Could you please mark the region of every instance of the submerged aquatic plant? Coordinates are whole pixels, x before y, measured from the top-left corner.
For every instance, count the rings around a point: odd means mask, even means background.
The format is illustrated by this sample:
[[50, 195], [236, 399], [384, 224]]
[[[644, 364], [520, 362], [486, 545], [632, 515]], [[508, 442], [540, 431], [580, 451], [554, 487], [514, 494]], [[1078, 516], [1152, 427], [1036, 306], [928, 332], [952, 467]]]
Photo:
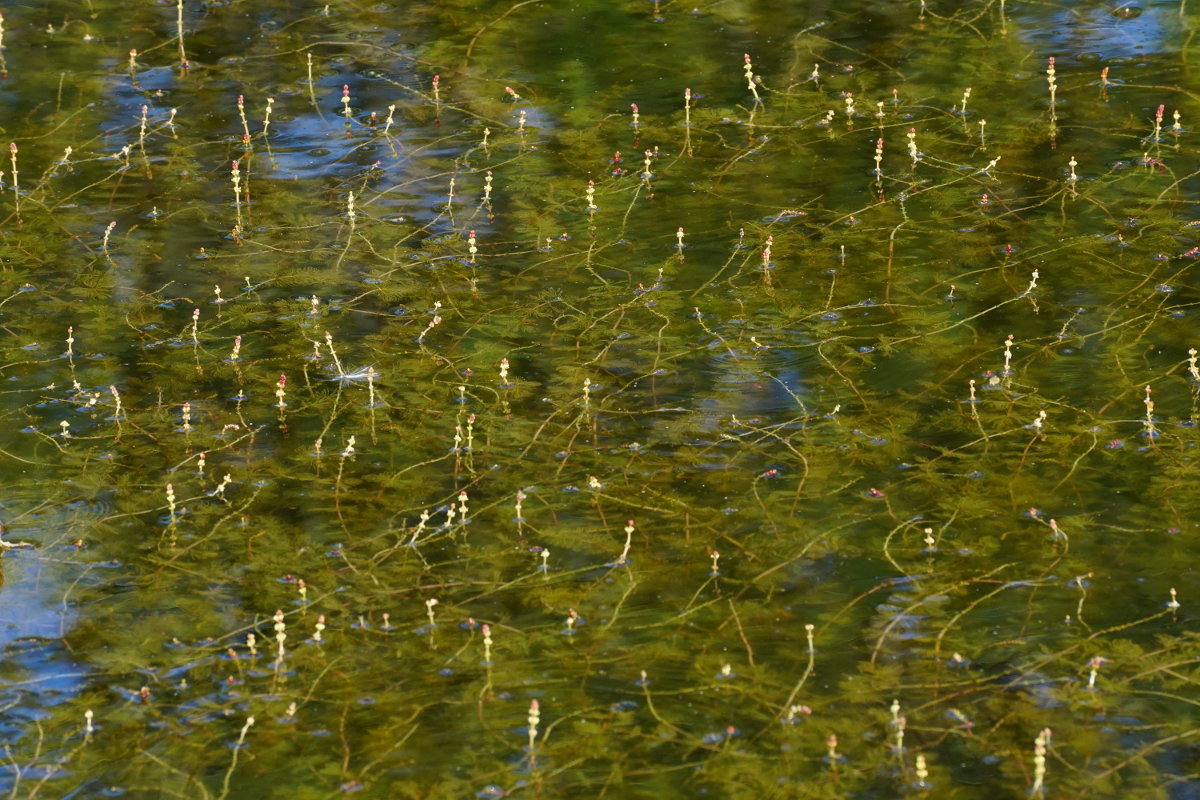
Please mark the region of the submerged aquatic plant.
[[[116, 8], [48, 30], [35, 8], [9, 11], [0, 59], [21, 76], [2, 97], [11, 138], [3, 241], [3, 526], [6, 681], [0, 711], [11, 765], [0, 784], [12, 797], [163, 793], [178, 796], [672, 796], [886, 797], [913, 791], [965, 798], [1164, 796], [1196, 775], [1193, 664], [1200, 651], [1182, 595], [1196, 528], [1192, 453], [1197, 445], [1195, 145], [1181, 122], [1194, 100], [1177, 76], [1190, 30], [1187, 17], [1146, 9], [1161, 35], [1133, 59], [1078, 56], [1051, 32], [1090, 10], [1060, 2], [943, 11], [935, 6], [765, 11], [709, 5], [691, 15], [657, 2], [650, 17], [590, 1], [568, 10], [524, 3], [483, 11], [455, 0], [384, 20], [374, 8], [268, 8], [248, 38], [237, 5]], [[766, 25], [788, 39], [783, 49], [745, 32]], [[1012, 64], [1037, 62], [1046, 74], [1016, 76]], [[673, 57], [647, 60], [651, 42]]]

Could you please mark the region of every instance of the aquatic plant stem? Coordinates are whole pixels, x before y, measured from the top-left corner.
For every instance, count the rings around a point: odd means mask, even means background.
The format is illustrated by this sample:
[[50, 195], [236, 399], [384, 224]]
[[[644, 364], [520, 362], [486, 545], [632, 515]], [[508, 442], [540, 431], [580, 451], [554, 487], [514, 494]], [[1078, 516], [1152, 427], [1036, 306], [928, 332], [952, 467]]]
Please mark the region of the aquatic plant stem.
[[225, 800], [230, 791], [232, 775], [236, 768], [241, 748], [245, 741], [246, 736], [249, 730], [255, 724], [255, 717], [249, 716], [241, 730], [238, 738], [235, 744], [229, 767], [224, 776], [222, 787], [222, 791], [216, 800]]
[[184, 0], [178, 0], [177, 5], [177, 37], [180, 65], [182, 69], [187, 70], [189, 65], [185, 50], [184, 41]]
[[320, 119], [324, 122], [325, 118], [323, 112], [317, 100], [315, 93], [315, 81], [313, 71], [313, 55], [311, 51], [306, 51], [307, 73], [307, 83], [310, 100]]

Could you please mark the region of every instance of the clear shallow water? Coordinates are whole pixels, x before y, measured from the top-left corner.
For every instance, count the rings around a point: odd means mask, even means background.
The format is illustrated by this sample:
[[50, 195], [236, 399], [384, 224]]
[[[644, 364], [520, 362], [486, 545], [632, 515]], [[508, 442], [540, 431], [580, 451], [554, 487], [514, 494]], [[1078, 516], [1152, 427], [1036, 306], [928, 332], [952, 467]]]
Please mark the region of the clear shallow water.
[[1178, 4], [1146, 4], [1138, 15], [1091, 4], [984, 4], [964, 11], [864, 3], [845, 8], [661, 5], [476, 8], [449, 4], [373, 8], [184, 6], [183, 69], [173, 7], [6, 10], [2, 103], [18, 164], [5, 164], [2, 279], [4, 537], [4, 580], [6, 683], [0, 728], [12, 757], [2, 781], [13, 797], [662, 796], [1188, 797], [1195, 790], [1194, 565], [1195, 342], [1196, 157], [1188, 45], [1195, 20]]

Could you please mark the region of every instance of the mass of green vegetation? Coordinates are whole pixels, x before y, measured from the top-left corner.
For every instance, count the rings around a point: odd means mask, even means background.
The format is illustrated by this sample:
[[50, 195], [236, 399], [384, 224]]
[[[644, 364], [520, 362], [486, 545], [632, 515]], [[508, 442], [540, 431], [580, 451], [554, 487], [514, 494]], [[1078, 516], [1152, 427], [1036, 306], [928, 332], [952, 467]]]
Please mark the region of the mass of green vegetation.
[[133, 4], [51, 2], [4, 9], [0, 50], [3, 156], [0, 160], [0, 610], [1, 791], [11, 798], [671, 798], [1195, 798], [1200, 792], [1200, 641], [1195, 624], [1200, 394], [1200, 168], [1194, 11], [1183, 2], [861, 0], [845, 3], [446, 0], [369, 4], [226, 0]]

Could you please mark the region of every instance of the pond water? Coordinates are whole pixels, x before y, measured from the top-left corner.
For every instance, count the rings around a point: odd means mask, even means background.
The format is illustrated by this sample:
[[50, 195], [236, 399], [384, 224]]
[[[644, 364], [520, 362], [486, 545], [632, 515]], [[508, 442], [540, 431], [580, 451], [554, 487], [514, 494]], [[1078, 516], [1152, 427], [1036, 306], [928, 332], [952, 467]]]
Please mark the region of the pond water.
[[1200, 798], [1200, 641], [1195, 626], [1200, 380], [1200, 172], [1194, 8], [1183, 2], [658, 2], [164, 3], [129, 6], [97, 0], [5, 8], [0, 273], [3, 663], [0, 786], [11, 798], [642, 797]]

